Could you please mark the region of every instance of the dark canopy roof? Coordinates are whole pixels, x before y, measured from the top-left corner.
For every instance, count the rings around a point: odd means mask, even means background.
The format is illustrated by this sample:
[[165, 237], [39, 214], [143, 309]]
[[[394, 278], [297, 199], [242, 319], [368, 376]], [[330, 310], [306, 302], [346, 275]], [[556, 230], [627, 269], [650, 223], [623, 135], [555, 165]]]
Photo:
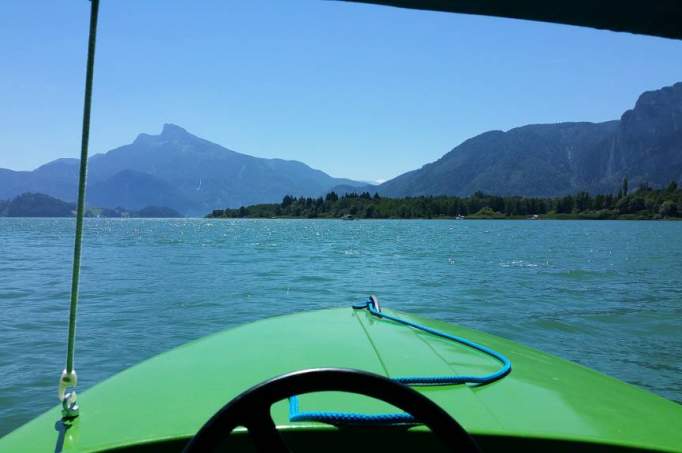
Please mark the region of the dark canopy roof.
[[356, 2], [380, 4], [407, 8], [515, 18], [582, 26], [678, 39], [682, 39], [682, 0], [420, 0], [345, 0]]

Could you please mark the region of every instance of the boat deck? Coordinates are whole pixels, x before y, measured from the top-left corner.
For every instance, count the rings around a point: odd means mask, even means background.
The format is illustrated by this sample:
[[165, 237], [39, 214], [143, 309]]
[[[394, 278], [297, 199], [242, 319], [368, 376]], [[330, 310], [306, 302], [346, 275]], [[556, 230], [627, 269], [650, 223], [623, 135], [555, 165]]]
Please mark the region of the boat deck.
[[[0, 451], [38, 451], [91, 452], [130, 447], [177, 451], [219, 408], [250, 386], [280, 374], [305, 368], [340, 367], [361, 369], [386, 376], [480, 374], [496, 370], [500, 363], [478, 351], [371, 316], [367, 311], [344, 308], [309, 312], [263, 320], [212, 335], [160, 355], [113, 376], [80, 395], [81, 415], [67, 430], [61, 422], [59, 408], [52, 409], [0, 440]], [[400, 317], [478, 342], [505, 354], [512, 362], [512, 372], [500, 381], [483, 386], [463, 385], [416, 387], [452, 415], [488, 451], [517, 448], [572, 451], [579, 445], [599, 451], [634, 448], [649, 451], [682, 451], [682, 406], [646, 391], [575, 364], [491, 335], [442, 322], [432, 321], [388, 310]], [[431, 441], [425, 429], [339, 429], [311, 422], [289, 423], [286, 401], [273, 405], [273, 418], [291, 444], [319, 451], [319, 442], [325, 441], [327, 451], [343, 451], [370, 438], [412, 449], [411, 444], [426, 452]], [[313, 410], [382, 413], [398, 411], [386, 404], [360, 396], [329, 392], [300, 397], [301, 410]], [[247, 442], [244, 435], [234, 435], [232, 442], [239, 452]]]

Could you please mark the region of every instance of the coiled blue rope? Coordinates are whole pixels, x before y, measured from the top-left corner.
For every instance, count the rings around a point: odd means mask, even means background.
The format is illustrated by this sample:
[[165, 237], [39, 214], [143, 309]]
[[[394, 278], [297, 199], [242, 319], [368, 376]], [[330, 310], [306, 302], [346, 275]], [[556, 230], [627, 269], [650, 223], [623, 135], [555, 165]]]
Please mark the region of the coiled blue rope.
[[[496, 371], [488, 374], [480, 375], [420, 376], [407, 376], [392, 378], [396, 382], [408, 385], [442, 385], [472, 383], [482, 385], [494, 382], [509, 374], [511, 370], [511, 362], [506, 356], [494, 350], [459, 336], [452, 335], [409, 321], [388, 314], [381, 311], [373, 297], [364, 303], [352, 305], [354, 309], [366, 309], [374, 316], [385, 319], [443, 338], [459, 343], [482, 352], [498, 360], [503, 365]], [[412, 415], [405, 413], [381, 414], [367, 414], [319, 411], [300, 411], [298, 398], [294, 396], [289, 398], [289, 418], [291, 422], [302, 421], [313, 421], [337, 425], [344, 424], [366, 425], [379, 424], [415, 424], [416, 420]]]

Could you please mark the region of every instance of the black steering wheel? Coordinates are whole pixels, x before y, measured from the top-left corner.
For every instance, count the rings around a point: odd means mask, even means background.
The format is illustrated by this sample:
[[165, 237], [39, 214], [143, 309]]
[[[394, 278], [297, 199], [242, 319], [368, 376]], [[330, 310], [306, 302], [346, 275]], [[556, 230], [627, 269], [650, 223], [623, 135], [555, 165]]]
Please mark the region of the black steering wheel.
[[338, 391], [359, 394], [375, 398], [393, 405], [412, 415], [421, 423], [428, 427], [435, 436], [450, 450], [468, 453], [480, 452], [476, 443], [461, 426], [445, 411], [429, 399], [411, 388], [393, 381], [382, 376], [363, 371], [347, 369], [323, 368], [298, 371], [283, 375], [257, 385], [239, 395], [222, 408], [197, 432], [184, 449], [184, 453], [196, 453], [210, 451], [220, 444], [229, 433], [239, 426], [246, 427], [258, 451], [272, 453], [290, 452], [278, 432], [270, 414], [271, 406], [275, 403], [291, 396], [324, 391]]

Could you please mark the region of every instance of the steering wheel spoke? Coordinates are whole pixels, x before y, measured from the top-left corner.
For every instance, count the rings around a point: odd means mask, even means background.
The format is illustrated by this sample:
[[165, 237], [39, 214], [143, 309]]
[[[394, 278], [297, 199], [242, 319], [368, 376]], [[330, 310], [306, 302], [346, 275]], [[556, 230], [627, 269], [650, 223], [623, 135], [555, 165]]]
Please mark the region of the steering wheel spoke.
[[245, 422], [245, 426], [258, 451], [264, 453], [289, 453], [290, 451], [282, 439], [270, 414], [268, 409], [266, 413], [258, 415]]

